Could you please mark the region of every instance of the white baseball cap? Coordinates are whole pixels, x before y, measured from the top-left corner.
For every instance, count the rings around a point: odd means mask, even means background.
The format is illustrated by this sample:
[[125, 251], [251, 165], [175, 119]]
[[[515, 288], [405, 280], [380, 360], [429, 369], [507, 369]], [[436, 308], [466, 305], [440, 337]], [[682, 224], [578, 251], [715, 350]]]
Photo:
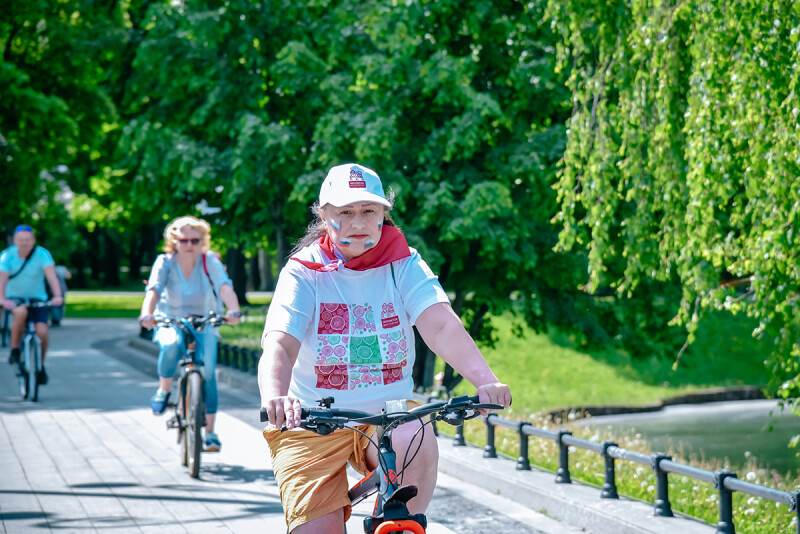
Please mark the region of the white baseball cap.
[[390, 202], [386, 199], [380, 178], [375, 171], [357, 164], [350, 163], [336, 166], [330, 169], [322, 185], [319, 198], [320, 206], [330, 204], [336, 207], [340, 207], [357, 202], [374, 202], [379, 203], [387, 207], [391, 207]]

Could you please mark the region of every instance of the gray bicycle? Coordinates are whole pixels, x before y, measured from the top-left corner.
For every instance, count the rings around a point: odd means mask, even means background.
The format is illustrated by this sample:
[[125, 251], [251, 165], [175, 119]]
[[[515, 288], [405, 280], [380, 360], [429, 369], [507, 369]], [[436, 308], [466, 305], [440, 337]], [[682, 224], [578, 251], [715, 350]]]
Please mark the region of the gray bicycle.
[[21, 341], [19, 367], [17, 375], [19, 384], [19, 389], [22, 399], [27, 399], [36, 403], [39, 399], [39, 382], [38, 377], [43, 367], [43, 359], [41, 339], [36, 335], [35, 326], [31, 309], [50, 306], [50, 301], [44, 301], [33, 299], [15, 300], [17, 306], [25, 305], [28, 309], [28, 319], [25, 333]]

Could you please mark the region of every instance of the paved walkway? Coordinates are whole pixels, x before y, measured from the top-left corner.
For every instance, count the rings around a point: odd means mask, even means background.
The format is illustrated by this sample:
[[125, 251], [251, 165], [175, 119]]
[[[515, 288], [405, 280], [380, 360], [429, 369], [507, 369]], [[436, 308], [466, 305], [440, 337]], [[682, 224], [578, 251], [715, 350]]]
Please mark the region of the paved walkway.
[[[0, 354], [0, 532], [191, 532], [280, 533], [286, 531], [280, 501], [257, 416], [258, 398], [252, 392], [220, 384], [221, 408], [217, 425], [223, 444], [221, 453], [203, 455], [200, 480], [191, 479], [179, 461], [176, 432], [165, 428], [166, 417], [153, 417], [147, 403], [156, 385], [154, 356], [129, 346], [139, 327], [131, 320], [110, 319], [94, 321], [67, 318], [60, 328], [51, 329], [51, 350], [46, 361], [51, 382], [40, 390], [40, 402], [33, 403], [19, 399], [14, 367], [5, 364], [6, 353]], [[443, 473], [428, 514], [431, 534], [488, 532], [546, 534], [586, 533], [486, 490]], [[356, 509], [347, 531], [360, 532], [362, 519], [371, 506], [365, 502]], [[455, 465], [450, 444], [443, 442], [443, 465]]]

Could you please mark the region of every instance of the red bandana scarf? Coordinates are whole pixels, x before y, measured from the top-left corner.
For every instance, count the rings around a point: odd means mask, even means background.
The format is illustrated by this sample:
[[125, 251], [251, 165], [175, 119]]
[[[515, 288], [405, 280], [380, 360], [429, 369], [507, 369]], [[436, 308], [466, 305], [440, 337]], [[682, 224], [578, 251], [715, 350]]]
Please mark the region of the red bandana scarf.
[[390, 226], [383, 226], [381, 237], [376, 247], [349, 261], [343, 263], [336, 260], [334, 246], [327, 233], [319, 239], [319, 245], [322, 251], [333, 263], [325, 264], [302, 260], [295, 257], [289, 258], [313, 270], [326, 272], [335, 271], [342, 265], [351, 270], [362, 271], [383, 266], [397, 260], [411, 256], [410, 250], [404, 235], [397, 228]]

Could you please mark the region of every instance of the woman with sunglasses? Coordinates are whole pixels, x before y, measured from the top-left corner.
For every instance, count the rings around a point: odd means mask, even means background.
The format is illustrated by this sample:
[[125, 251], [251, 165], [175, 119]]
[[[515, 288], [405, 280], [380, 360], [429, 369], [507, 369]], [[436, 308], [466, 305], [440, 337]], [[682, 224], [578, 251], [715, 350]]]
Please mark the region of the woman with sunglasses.
[[[195, 314], [204, 315], [211, 311], [222, 313], [222, 302], [227, 308], [226, 319], [229, 324], [237, 324], [241, 316], [237, 297], [223, 265], [213, 252], [209, 252], [210, 226], [206, 221], [185, 215], [172, 221], [164, 231], [164, 254], [159, 255], [153, 265], [147, 286], [139, 320], [143, 327], [150, 329], [156, 326], [154, 315], [177, 317]], [[218, 452], [222, 445], [214, 429], [215, 419], [218, 408], [218, 395], [215, 371], [217, 359], [217, 328], [209, 328], [200, 333], [196, 341], [197, 354], [203, 362], [206, 388], [206, 427], [205, 448], [206, 452]], [[163, 414], [168, 404], [173, 376], [180, 358], [184, 356], [185, 348], [175, 329], [168, 327], [156, 329], [153, 339], [160, 347], [158, 362], [159, 388], [151, 399], [151, 407], [155, 415]]]

